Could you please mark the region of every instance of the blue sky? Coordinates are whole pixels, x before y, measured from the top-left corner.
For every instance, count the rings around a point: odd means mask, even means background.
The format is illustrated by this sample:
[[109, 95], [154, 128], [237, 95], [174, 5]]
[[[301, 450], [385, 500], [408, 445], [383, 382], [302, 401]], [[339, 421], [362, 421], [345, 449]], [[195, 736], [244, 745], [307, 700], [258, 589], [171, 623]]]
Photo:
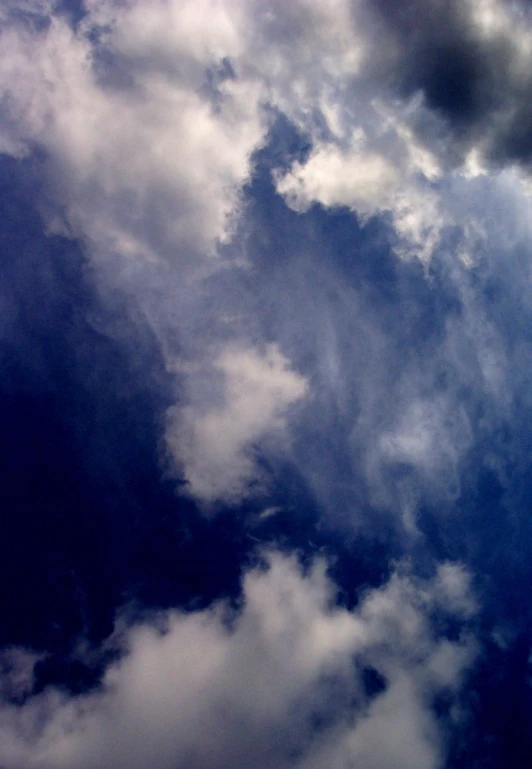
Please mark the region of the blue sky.
[[503, 1], [271, 0], [87, 0], [83, 3], [7, 0], [0, 10], [0, 495], [0, 766], [4, 769], [323, 769], [529, 769], [532, 759], [531, 459], [532, 383], [531, 80], [532, 23], [528, 3]]

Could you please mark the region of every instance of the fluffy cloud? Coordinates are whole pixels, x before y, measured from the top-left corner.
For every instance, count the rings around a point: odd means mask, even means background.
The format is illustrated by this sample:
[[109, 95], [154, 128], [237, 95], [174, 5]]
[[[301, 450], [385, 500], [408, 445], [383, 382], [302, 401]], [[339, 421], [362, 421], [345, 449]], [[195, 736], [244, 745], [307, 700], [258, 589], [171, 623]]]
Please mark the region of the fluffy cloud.
[[[405, 574], [393, 576], [388, 584], [367, 593], [354, 611], [335, 606], [334, 589], [320, 560], [304, 574], [294, 559], [270, 554], [266, 568], [253, 569], [244, 579], [242, 610], [236, 613], [223, 603], [202, 612], [183, 614], [175, 611], [156, 616], [149, 624], [139, 624], [116, 631], [125, 653], [107, 671], [101, 690], [72, 699], [50, 689], [17, 707], [4, 705], [0, 712], [0, 759], [9, 766], [35, 769], [118, 767], [169, 769], [176, 767], [294, 767], [308, 769], [329, 764], [342, 769], [355, 764], [363, 769], [373, 769], [389, 762], [411, 769], [431, 769], [441, 765], [446, 742], [431, 707], [436, 697], [445, 693], [452, 703], [457, 700], [466, 673], [476, 656], [476, 646], [466, 624], [474, 609], [467, 575], [458, 565], [444, 564], [431, 581], [417, 581]], [[432, 617], [450, 616], [462, 624], [462, 635], [456, 640], [433, 637]], [[368, 670], [379, 683], [368, 687]]]
[[[260, 475], [253, 456], [259, 441], [266, 436], [284, 435], [286, 427], [286, 410], [303, 397], [307, 390], [307, 384], [303, 377], [290, 370], [288, 362], [275, 345], [271, 345], [263, 355], [253, 349], [228, 347], [213, 363], [214, 371], [222, 376], [220, 403], [206, 404], [205, 398], [194, 401], [196, 377], [190, 377], [192, 405], [172, 408], [169, 413], [166, 440], [173, 458], [182, 468], [189, 485], [189, 492], [200, 501], [211, 504], [217, 501], [234, 502], [246, 497], [251, 490], [250, 484], [260, 482]], [[214, 378], [212, 373], [198, 372], [199, 376], [211, 383]]]
[[[21, 154], [34, 145], [42, 146], [48, 154], [54, 183], [55, 209], [59, 201], [63, 226], [90, 242], [93, 248], [152, 258], [171, 257], [181, 247], [210, 251], [215, 240], [227, 238], [241, 187], [248, 177], [250, 153], [261, 143], [265, 128], [252, 88], [242, 93], [241, 85], [223, 68], [224, 59], [239, 49], [238, 15], [227, 10], [177, 3], [119, 8], [99, 2], [75, 33], [62, 17], [44, 18], [36, 29], [24, 24], [15, 13], [2, 32], [3, 55], [0, 70], [0, 89], [4, 106], [3, 149]], [[201, 35], [190, 35], [192, 26], [202, 30]], [[189, 40], [198, 40], [198, 46], [191, 46]]]
[[390, 206], [390, 199], [397, 184], [397, 171], [380, 156], [359, 154], [345, 155], [337, 147], [318, 147], [304, 164], [298, 163], [292, 169], [290, 174], [280, 179], [277, 185], [278, 190], [295, 210], [307, 210], [312, 202], [317, 201], [326, 206], [347, 206], [362, 215], [376, 212]]
[[341, 1], [320, 8], [303, 0], [287, 10], [279, 6], [269, 13], [250, 2], [230, 5], [202, 3], [121, 4], [94, 2], [74, 32], [62, 17], [47, 18], [43, 7], [32, 25], [14, 11], [7, 18], [2, 39], [4, 54], [0, 76], [4, 113], [1, 133], [5, 151], [21, 154], [37, 143], [48, 152], [55, 190], [56, 228], [60, 224], [90, 242], [92, 249], [167, 259], [184, 248], [210, 253], [215, 242], [230, 237], [242, 187], [249, 178], [251, 154], [264, 143], [268, 122], [263, 105], [283, 112], [301, 130], [311, 137], [314, 147], [309, 159], [279, 178], [278, 189], [301, 208], [317, 200], [326, 205], [347, 205], [363, 216], [391, 210], [402, 233], [415, 252], [421, 253], [426, 229], [444, 216], [432, 206], [419, 225], [419, 202], [427, 197], [426, 185], [420, 177], [427, 172], [426, 149], [420, 149], [410, 127], [419, 109], [405, 119], [382, 116], [379, 92], [361, 64], [372, 57], [364, 42], [363, 14], [358, 6]]

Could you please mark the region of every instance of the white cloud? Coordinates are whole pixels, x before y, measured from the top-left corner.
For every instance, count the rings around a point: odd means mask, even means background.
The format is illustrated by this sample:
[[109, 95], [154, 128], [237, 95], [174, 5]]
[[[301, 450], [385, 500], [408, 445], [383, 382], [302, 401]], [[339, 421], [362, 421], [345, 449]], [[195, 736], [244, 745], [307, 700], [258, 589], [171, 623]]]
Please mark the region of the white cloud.
[[278, 180], [277, 191], [284, 196], [291, 207], [297, 210], [307, 210], [313, 202], [319, 202], [325, 206], [346, 206], [362, 215], [375, 214], [389, 207], [397, 182], [398, 172], [381, 156], [369, 153], [343, 153], [334, 145], [317, 147], [305, 163], [296, 163], [288, 174]]
[[[389, 116], [394, 112], [374, 102], [374, 94], [366, 89], [361, 65], [367, 53], [356, 7], [342, 0], [320, 7], [302, 0], [289, 9], [264, 10], [250, 1], [236, 4], [174, 1], [158, 4], [93, 2], [84, 21], [74, 33], [63, 19], [55, 18], [43, 30], [30, 34], [16, 15], [4, 28], [0, 88], [6, 107], [2, 133], [4, 150], [19, 154], [37, 142], [47, 149], [66, 226], [92, 243], [92, 249], [167, 258], [183, 247], [210, 253], [216, 241], [229, 238], [241, 190], [250, 175], [250, 156], [264, 141], [268, 123], [261, 108], [264, 103], [278, 108], [313, 138], [311, 157], [278, 181], [278, 190], [300, 209], [317, 200], [325, 205], [347, 205], [363, 216], [397, 208], [397, 225], [419, 252], [424, 227], [413, 221], [415, 203], [405, 203], [405, 196], [419, 202], [426, 191], [417, 191], [415, 173], [427, 169], [428, 150], [421, 148], [407, 125]], [[327, 143], [319, 138], [323, 123], [332, 135]], [[383, 130], [393, 139], [382, 142]], [[429, 213], [434, 225], [434, 205]]]
[[[386, 586], [369, 592], [353, 612], [334, 605], [334, 589], [326, 576], [324, 563], [318, 560], [305, 575], [292, 557], [269, 555], [267, 569], [255, 569], [245, 576], [243, 609], [237, 617], [223, 604], [190, 615], [174, 611], [155, 617], [155, 622], [117, 630], [127, 653], [108, 669], [101, 691], [72, 698], [48, 690], [17, 708], [4, 705], [0, 712], [0, 760], [12, 767], [31, 769], [124, 769], [155, 769], [237, 767], [314, 769], [325, 764], [342, 769], [356, 764], [361, 769], [375, 769], [389, 763], [410, 769], [433, 769], [440, 765], [446, 743], [431, 708], [435, 696], [443, 691], [457, 697], [465, 674], [475, 656], [475, 643], [466, 632], [458, 641], [436, 640], [432, 634], [430, 615], [434, 610], [453, 611], [460, 622], [464, 616], [459, 603], [450, 607], [442, 601], [441, 578], [420, 583], [396, 574]], [[384, 680], [384, 690], [375, 697], [368, 697], [361, 672], [370, 665]], [[455, 598], [470, 601], [467, 581], [448, 576]], [[448, 575], [458, 574], [456, 566], [446, 565]]]
[[[160, 3], [95, 0], [87, 4], [87, 16], [75, 32], [58, 16], [41, 28], [23, 24], [28, 5], [22, 0], [8, 4], [2, 36], [3, 56], [0, 71], [4, 118], [1, 133], [4, 150], [19, 154], [27, 147], [42, 143], [49, 154], [60, 203], [69, 226], [93, 242], [93, 247], [155, 256], [168, 255], [184, 247], [209, 253], [217, 240], [230, 237], [233, 217], [238, 214], [240, 191], [249, 178], [251, 154], [264, 142], [268, 125], [262, 106], [269, 105], [283, 112], [311, 140], [311, 155], [277, 180], [278, 190], [299, 210], [317, 201], [327, 206], [346, 205], [364, 217], [389, 210], [403, 242], [398, 253], [429, 259], [439, 242], [442, 228], [452, 222], [443, 197], [430, 185], [464, 165], [444, 140], [445, 125], [429, 112], [420, 94], [403, 100], [388, 86], [385, 62], [379, 67], [383, 28], [363, 3], [338, 0], [320, 4], [307, 0], [265, 7], [255, 0], [227, 2], [169, 0]], [[500, 3], [466, 3], [464, 19], [470, 16], [479, 39], [490, 51], [515, 32], [520, 45], [507, 74], [514, 83], [531, 55], [530, 37], [522, 20]], [[51, 4], [44, 2], [35, 7], [35, 15], [50, 16]], [[387, 32], [392, 61], [399, 52]], [[487, 150], [479, 139], [477, 154]], [[487, 172], [477, 163], [477, 173]]]
[[209, 383], [214, 380], [212, 372], [202, 370], [195, 376], [189, 376], [191, 404], [172, 408], [169, 413], [166, 440], [175, 462], [183, 468], [190, 494], [199, 500], [209, 504], [217, 501], [234, 502], [246, 496], [250, 491], [250, 485], [262, 480], [254, 458], [257, 443], [267, 436], [283, 436], [286, 428], [287, 410], [307, 393], [307, 383], [303, 377], [290, 369], [289, 362], [275, 345], [270, 345], [263, 354], [255, 349], [231, 345], [222, 351], [213, 364], [214, 373], [221, 375], [220, 404], [211, 404], [197, 397], [200, 387], [196, 388], [196, 377], [204, 377]]
[[[98, 248], [155, 257], [177, 258], [176, 250], [185, 247], [209, 252], [216, 240], [227, 238], [242, 186], [248, 178], [251, 152], [262, 142], [266, 127], [252, 86], [243, 93], [241, 83], [225, 78], [211, 94], [204, 88], [208, 68], [221, 68], [223, 59], [238, 50], [240, 33], [237, 15], [220, 6], [181, 2], [152, 5], [109, 6], [96, 3], [94, 9], [97, 22], [109, 21], [107, 28], [96, 27], [91, 15], [75, 33], [64, 20], [55, 17], [43, 30], [30, 34], [17, 18], [2, 31], [3, 58], [0, 67], [0, 92], [7, 110], [9, 132], [3, 134], [6, 148], [16, 140], [19, 147], [41, 144], [47, 150], [57, 198], [69, 228]], [[104, 55], [112, 56], [117, 63], [114, 82], [106, 82]], [[195, 37], [185, 33], [194, 29], [202, 31]]]
[[317, 144], [305, 163], [296, 162], [286, 175], [277, 175], [276, 188], [290, 207], [297, 211], [306, 211], [316, 202], [326, 207], [348, 207], [363, 221], [370, 217], [389, 212], [392, 216], [394, 227], [399, 239], [396, 249], [398, 255], [408, 258], [413, 256], [428, 264], [439, 243], [442, 229], [451, 219], [442, 209], [439, 197], [422, 177], [416, 178], [420, 167], [431, 176], [437, 173], [434, 165], [430, 165], [424, 154], [404, 132], [402, 138], [407, 137], [402, 152], [410, 156], [410, 160], [401, 169], [399, 160], [374, 152], [369, 146], [366, 150], [357, 135], [347, 151], [334, 144]]

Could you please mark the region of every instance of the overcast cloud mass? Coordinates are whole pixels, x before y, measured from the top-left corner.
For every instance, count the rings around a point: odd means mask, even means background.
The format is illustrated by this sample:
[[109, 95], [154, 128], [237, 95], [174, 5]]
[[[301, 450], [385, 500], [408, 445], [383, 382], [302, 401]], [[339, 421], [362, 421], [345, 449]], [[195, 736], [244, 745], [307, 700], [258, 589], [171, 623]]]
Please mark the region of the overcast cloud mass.
[[532, 430], [532, 9], [526, 0], [6, 0], [0, 7], [0, 463], [0, 767], [14, 769], [526, 769], [532, 767]]

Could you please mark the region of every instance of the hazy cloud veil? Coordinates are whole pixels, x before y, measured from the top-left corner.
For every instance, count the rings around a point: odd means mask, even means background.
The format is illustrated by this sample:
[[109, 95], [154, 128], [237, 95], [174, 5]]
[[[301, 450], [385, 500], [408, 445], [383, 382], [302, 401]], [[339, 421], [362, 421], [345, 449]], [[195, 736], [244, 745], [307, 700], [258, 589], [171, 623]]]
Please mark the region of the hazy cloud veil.
[[231, 767], [406, 769], [529, 767], [532, 761], [531, 608], [527, 590], [532, 576], [531, 474], [532, 360], [531, 162], [532, 16], [526, 0], [292, 0], [41, 0], [7, 0], [0, 10], [0, 327], [3, 529], [0, 625], [0, 764], [7, 769], [211, 769]]

